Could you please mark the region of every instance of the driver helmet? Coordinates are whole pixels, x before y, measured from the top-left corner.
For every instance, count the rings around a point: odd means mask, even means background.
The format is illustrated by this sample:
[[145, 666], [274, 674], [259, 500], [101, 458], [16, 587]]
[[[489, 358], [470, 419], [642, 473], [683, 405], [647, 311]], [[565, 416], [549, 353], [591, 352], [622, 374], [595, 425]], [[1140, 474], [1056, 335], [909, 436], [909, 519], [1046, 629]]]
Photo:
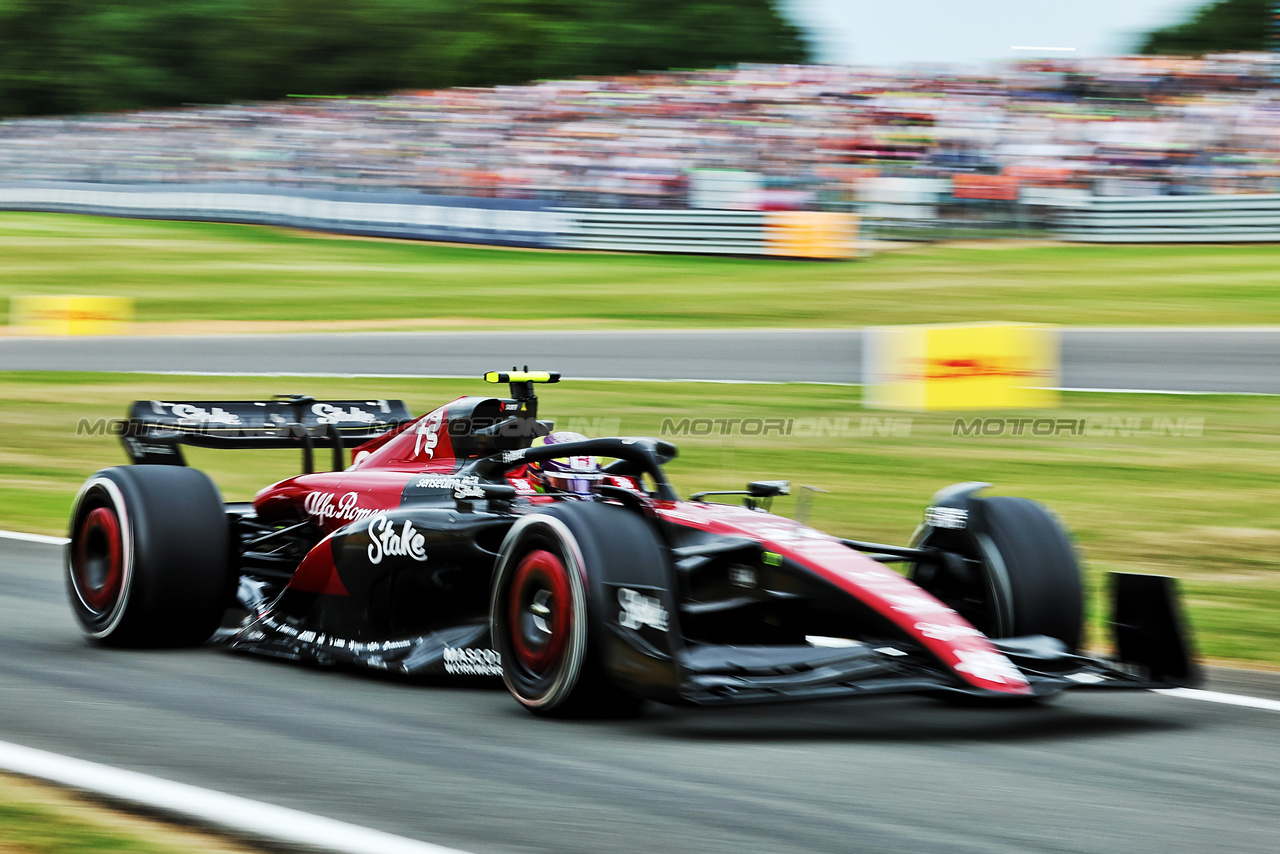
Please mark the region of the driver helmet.
[[[581, 495], [589, 495], [593, 485], [603, 477], [598, 458], [592, 455], [578, 455], [556, 459], [529, 463], [529, 478], [538, 492], [567, 493]], [[586, 441], [586, 436], [577, 432], [562, 431], [535, 438], [531, 447]]]

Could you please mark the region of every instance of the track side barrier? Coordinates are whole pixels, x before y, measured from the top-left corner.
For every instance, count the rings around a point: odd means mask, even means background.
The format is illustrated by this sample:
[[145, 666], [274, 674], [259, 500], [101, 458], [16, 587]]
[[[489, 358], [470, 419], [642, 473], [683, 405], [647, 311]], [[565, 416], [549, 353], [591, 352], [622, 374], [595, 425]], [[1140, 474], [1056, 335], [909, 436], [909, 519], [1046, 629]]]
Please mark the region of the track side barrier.
[[336, 233], [490, 245], [587, 250], [839, 259], [857, 255], [857, 217], [839, 213], [573, 208], [561, 208], [530, 200], [430, 196], [416, 193], [326, 191], [252, 185], [128, 185], [53, 183], [0, 184], [0, 210], [45, 211], [137, 218], [247, 223], [317, 230]]
[[564, 217], [541, 203], [524, 200], [455, 198], [409, 193], [322, 191], [250, 185], [202, 185], [0, 184], [0, 210], [45, 211], [153, 219], [228, 222], [281, 226], [347, 234], [507, 246], [553, 247], [564, 228]]
[[1280, 242], [1280, 194], [1172, 196], [1107, 196], [1085, 195], [1070, 201], [1030, 189], [1023, 191], [1022, 204], [1037, 206], [1048, 213], [1056, 235], [1063, 240], [1097, 243], [1207, 243]]

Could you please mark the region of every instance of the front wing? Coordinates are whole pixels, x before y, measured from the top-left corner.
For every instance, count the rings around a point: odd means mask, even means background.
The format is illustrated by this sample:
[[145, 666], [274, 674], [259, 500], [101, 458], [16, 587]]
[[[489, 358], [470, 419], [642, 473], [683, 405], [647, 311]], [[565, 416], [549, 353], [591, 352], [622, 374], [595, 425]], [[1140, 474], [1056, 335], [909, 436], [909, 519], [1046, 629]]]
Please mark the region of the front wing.
[[807, 700], [900, 693], [917, 694], [947, 694], [1015, 701], [1052, 695], [1068, 689], [1132, 689], [1165, 688], [1188, 684], [1185, 680], [1154, 679], [1141, 667], [1068, 653], [1057, 640], [1041, 636], [994, 641], [996, 647], [1031, 686], [1032, 694], [1011, 694], [972, 687], [925, 654], [902, 643], [863, 644], [832, 648], [808, 646], [776, 647], [690, 647], [679, 656], [683, 699], [697, 706]]

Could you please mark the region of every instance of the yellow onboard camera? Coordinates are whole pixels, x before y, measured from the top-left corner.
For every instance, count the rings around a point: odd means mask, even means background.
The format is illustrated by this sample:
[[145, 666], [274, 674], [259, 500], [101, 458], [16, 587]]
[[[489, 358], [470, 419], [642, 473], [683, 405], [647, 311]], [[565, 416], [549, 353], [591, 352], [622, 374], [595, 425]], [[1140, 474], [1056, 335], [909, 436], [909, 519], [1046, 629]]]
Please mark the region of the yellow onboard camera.
[[536, 371], [530, 371], [526, 368], [523, 372], [514, 370], [507, 372], [490, 371], [484, 374], [484, 381], [491, 383], [520, 383], [524, 382], [539, 383], [556, 383], [560, 381], [562, 375], [558, 372]]

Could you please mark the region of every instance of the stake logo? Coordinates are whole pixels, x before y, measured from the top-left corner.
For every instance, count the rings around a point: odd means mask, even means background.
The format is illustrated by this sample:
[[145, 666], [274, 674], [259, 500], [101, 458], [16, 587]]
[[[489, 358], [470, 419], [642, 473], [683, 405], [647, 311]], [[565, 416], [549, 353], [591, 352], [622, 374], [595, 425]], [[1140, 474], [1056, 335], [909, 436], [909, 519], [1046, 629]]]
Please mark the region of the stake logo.
[[369, 561], [373, 564], [380, 564], [385, 556], [405, 556], [424, 563], [428, 559], [424, 546], [425, 538], [413, 525], [411, 521], [405, 519], [400, 530], [396, 532], [395, 525], [383, 512], [371, 517], [369, 528], [370, 544], [367, 550]]
[[485, 492], [478, 482], [479, 481], [459, 483], [453, 490], [453, 497], [457, 500], [484, 499]]
[[208, 423], [234, 425], [242, 424], [238, 415], [228, 412], [220, 407], [214, 407], [210, 410], [190, 404], [180, 403], [159, 405], [169, 407], [173, 415], [180, 423]]
[[326, 403], [317, 403], [312, 406], [312, 413], [317, 416], [317, 423], [325, 425], [329, 424], [352, 423], [370, 424], [379, 422], [379, 416], [353, 406], [346, 409]]

